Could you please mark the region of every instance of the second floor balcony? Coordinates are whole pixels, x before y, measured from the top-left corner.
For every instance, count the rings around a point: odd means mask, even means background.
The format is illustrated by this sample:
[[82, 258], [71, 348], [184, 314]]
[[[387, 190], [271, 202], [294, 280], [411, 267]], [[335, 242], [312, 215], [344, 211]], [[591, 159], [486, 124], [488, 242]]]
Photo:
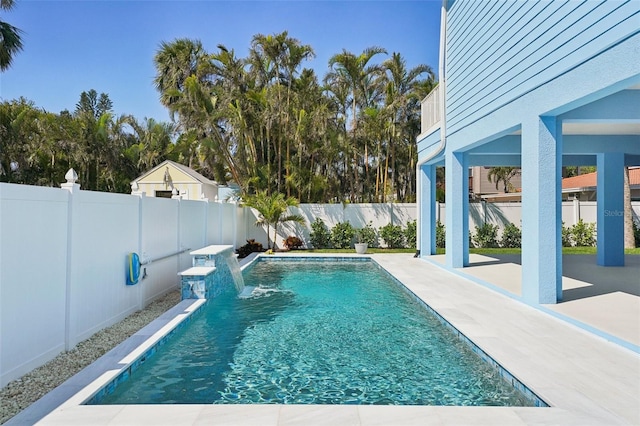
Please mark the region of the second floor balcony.
[[439, 124], [441, 119], [440, 94], [440, 85], [437, 85], [421, 102], [421, 134], [423, 134]]

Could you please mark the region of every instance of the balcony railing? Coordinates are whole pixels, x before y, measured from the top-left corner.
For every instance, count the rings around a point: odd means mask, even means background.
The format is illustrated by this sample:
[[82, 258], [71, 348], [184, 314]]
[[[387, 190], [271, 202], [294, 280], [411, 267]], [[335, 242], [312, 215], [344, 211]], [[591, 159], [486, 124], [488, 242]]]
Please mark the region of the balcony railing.
[[424, 133], [435, 125], [440, 122], [440, 85], [437, 85], [421, 102], [421, 133]]

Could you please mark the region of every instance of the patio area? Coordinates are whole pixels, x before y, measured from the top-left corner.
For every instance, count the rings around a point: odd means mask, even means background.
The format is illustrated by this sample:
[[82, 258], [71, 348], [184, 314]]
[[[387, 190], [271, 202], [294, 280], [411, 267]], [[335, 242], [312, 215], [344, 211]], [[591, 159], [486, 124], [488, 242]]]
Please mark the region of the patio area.
[[[32, 424], [39, 420], [41, 425], [127, 424], [180, 425], [216, 424], [267, 425], [389, 425], [460, 424], [557, 425], [606, 425], [640, 424], [640, 355], [630, 348], [603, 338], [594, 327], [599, 325], [624, 336], [637, 336], [639, 318], [637, 286], [638, 267], [606, 268], [599, 285], [593, 272], [583, 271], [588, 276], [567, 276], [566, 303], [535, 308], [505, 295], [517, 291], [518, 263], [502, 259], [472, 257], [472, 267], [463, 269], [471, 280], [450, 272], [437, 265], [438, 257], [429, 261], [402, 254], [376, 254], [371, 257], [438, 313], [551, 406], [547, 408], [495, 407], [278, 405], [157, 405], [91, 406], [78, 405], [95, 389], [100, 378], [129, 358], [128, 352], [160, 332], [191, 308], [192, 302], [185, 301], [7, 423], [11, 425]], [[570, 273], [569, 263], [589, 262], [586, 258], [565, 260], [565, 272]], [[618, 305], [609, 296], [619, 294], [630, 299]], [[493, 279], [492, 289], [471, 281]], [[575, 326], [589, 320], [594, 332]], [[631, 278], [612, 280], [613, 275], [627, 273]], [[606, 282], [623, 284], [606, 288], [601, 286]], [[620, 318], [631, 318], [625, 327]], [[613, 318], [612, 324], [607, 323], [607, 317]]]
[[[596, 255], [563, 255], [563, 293], [562, 302], [556, 304], [542, 305], [541, 309], [560, 318], [576, 324], [608, 339], [640, 352], [640, 255], [625, 255], [625, 267], [605, 267], [596, 265]], [[487, 255], [470, 254], [470, 266], [455, 271], [462, 275], [505, 294], [519, 297], [521, 293], [521, 278], [520, 255]], [[444, 254], [429, 257], [435, 263], [444, 265]]]

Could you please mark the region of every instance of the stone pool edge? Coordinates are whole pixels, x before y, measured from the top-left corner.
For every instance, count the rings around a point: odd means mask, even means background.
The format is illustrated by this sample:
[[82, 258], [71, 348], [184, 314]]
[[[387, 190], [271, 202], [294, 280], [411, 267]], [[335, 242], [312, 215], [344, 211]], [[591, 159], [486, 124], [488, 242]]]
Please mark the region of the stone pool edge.
[[[533, 390], [490, 355], [417, 295], [372, 257], [368, 255], [346, 255], [324, 254], [313, 255], [303, 254], [294, 256], [274, 254], [272, 255], [258, 254], [241, 260], [240, 270], [244, 271], [255, 266], [260, 261], [271, 261], [276, 262], [285, 261], [302, 262], [306, 261], [323, 262], [343, 262], [347, 261], [364, 262], [371, 262], [407, 294], [431, 314], [435, 316], [440, 323], [451, 332], [485, 363], [498, 374], [505, 383], [518, 391], [537, 408], [547, 408], [551, 406]], [[123, 368], [110, 376], [102, 377], [102, 384], [92, 383], [87, 387], [93, 390], [92, 395], [79, 403], [83, 405], [97, 405], [121, 383], [127, 380], [131, 374], [151, 356], [178, 330], [189, 323], [192, 316], [206, 304], [206, 299], [194, 299], [204, 301], [186, 316], [182, 316], [165, 334], [154, 339], [150, 339], [122, 360]]]

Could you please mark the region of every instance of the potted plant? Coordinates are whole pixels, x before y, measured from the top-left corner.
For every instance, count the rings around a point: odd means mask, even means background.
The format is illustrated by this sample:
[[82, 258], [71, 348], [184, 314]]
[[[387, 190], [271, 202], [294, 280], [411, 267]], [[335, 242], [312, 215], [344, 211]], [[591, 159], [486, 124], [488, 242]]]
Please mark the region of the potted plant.
[[361, 254], [365, 254], [368, 248], [368, 244], [366, 241], [366, 237], [364, 232], [364, 229], [357, 229], [355, 234], [356, 234], [357, 241], [354, 245], [355, 247], [356, 253]]

